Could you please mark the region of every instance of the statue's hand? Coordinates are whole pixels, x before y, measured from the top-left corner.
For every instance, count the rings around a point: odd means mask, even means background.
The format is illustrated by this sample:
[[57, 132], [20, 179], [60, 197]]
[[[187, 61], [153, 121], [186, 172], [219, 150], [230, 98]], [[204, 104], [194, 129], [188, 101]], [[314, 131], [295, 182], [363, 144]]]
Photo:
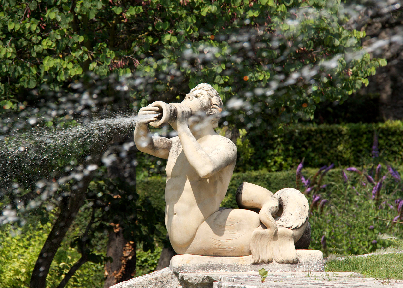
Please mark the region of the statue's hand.
[[147, 106], [140, 109], [138, 113], [138, 116], [137, 123], [142, 123], [146, 124], [157, 121], [160, 117], [161, 119], [161, 112], [160, 107], [153, 106], [153, 104], [151, 104]]

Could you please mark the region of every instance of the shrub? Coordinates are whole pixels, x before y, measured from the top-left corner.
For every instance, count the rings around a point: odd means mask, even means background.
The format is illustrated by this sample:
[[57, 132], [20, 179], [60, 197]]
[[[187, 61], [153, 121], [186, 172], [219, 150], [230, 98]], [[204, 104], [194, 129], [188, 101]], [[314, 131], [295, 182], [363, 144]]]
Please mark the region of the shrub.
[[354, 254], [363, 254], [394, 245], [392, 239], [399, 235], [403, 227], [402, 217], [403, 195], [402, 189], [403, 183], [398, 172], [389, 165], [387, 171], [382, 174], [382, 165], [378, 164], [376, 169], [360, 170], [354, 167], [345, 169], [354, 175], [347, 175], [344, 170], [338, 171], [340, 181], [328, 182], [325, 186], [321, 176], [326, 173], [327, 169], [320, 170], [312, 177], [305, 179], [301, 173], [297, 174], [297, 183], [300, 177], [302, 183], [306, 186], [303, 190], [310, 201], [310, 222], [312, 226], [312, 237], [311, 248], [322, 250], [326, 254], [341, 254], [345, 255]]
[[[18, 288], [23, 287], [29, 287], [29, 283], [34, 265], [48, 234], [51, 229], [51, 222], [40, 224], [42, 223], [28, 224], [21, 228], [15, 227], [11, 225], [6, 225], [1, 228], [0, 235], [0, 287]], [[48, 287], [56, 287], [67, 272], [80, 256], [75, 250], [63, 244], [63, 248], [58, 250], [53, 262], [47, 279]], [[70, 280], [66, 287], [102, 287], [103, 283], [103, 264], [85, 263], [75, 274]]]
[[[370, 154], [372, 149], [372, 138], [375, 130], [379, 138], [379, 147], [382, 149], [381, 158], [392, 163], [402, 163], [403, 157], [403, 138], [399, 136], [403, 134], [403, 122], [399, 121], [389, 121], [384, 123], [368, 124], [321, 125], [317, 126], [295, 125], [284, 128], [283, 133], [278, 134], [268, 131], [257, 136], [253, 135], [248, 135], [249, 142], [250, 147], [248, 151], [254, 150], [253, 156], [248, 156], [250, 159], [246, 165], [236, 167], [237, 171], [257, 170], [264, 169], [271, 171], [289, 170], [297, 166], [304, 157], [306, 167], [320, 167], [324, 165], [328, 165], [333, 162], [340, 166], [359, 166], [363, 165]], [[242, 159], [243, 155], [239, 154], [238, 158]], [[242, 147], [240, 151], [244, 151], [246, 147]]]
[[155, 250], [151, 252], [152, 251], [145, 252], [141, 249], [137, 249], [136, 254], [136, 277], [139, 276], [149, 273], [153, 272], [157, 266], [162, 249], [161, 248], [157, 246]]

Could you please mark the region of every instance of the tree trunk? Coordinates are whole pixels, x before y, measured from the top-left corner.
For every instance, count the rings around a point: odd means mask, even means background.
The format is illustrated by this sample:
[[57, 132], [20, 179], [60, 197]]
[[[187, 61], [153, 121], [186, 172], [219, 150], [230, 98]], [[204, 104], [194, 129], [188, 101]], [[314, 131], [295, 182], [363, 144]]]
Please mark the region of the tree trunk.
[[[136, 270], [136, 243], [132, 241], [127, 241], [123, 234], [122, 227], [118, 224], [111, 223], [114, 229], [109, 232], [109, 238], [107, 246], [107, 256], [112, 258], [114, 262], [107, 262], [105, 265], [105, 273], [106, 279], [104, 283], [104, 288], [106, 288], [118, 283], [129, 280], [134, 277]], [[111, 146], [106, 153], [113, 153], [119, 157], [117, 159], [112, 165], [108, 166], [108, 178], [119, 178], [132, 185], [135, 193], [136, 187], [136, 169], [131, 164], [136, 158], [137, 148], [133, 147], [126, 152], [126, 156], [120, 158], [121, 152], [121, 147], [124, 142], [129, 143], [133, 141], [132, 136], [124, 138], [118, 147]]]
[[30, 288], [46, 288], [46, 280], [52, 261], [66, 234], [84, 202], [85, 198], [85, 194], [92, 177], [86, 176], [87, 179], [83, 179], [81, 183], [82, 184], [80, 188], [74, 191], [72, 191], [70, 196], [63, 199], [60, 207], [61, 209], [60, 213], [51, 231], [48, 236], [44, 245], [38, 257], [31, 276], [30, 284]]
[[159, 260], [157, 266], [155, 270], [159, 270], [169, 267], [171, 258], [176, 255], [176, 253], [172, 247], [169, 240], [169, 236], [167, 234], [166, 237], [166, 241], [165, 241], [163, 250], [161, 252]]
[[164, 247], [161, 253], [157, 266], [155, 270], [159, 270], [169, 267], [171, 258], [176, 255], [176, 253], [173, 249], [172, 247]]
[[126, 281], [134, 277], [136, 269], [136, 246], [134, 242], [126, 240], [123, 235], [121, 226], [120, 228], [118, 224], [111, 224], [115, 226], [112, 232], [110, 230], [108, 243], [107, 248], [107, 257], [110, 257], [114, 260], [111, 262], [107, 262], [105, 266], [105, 273], [106, 279], [104, 284], [104, 288], [107, 288], [120, 282]]

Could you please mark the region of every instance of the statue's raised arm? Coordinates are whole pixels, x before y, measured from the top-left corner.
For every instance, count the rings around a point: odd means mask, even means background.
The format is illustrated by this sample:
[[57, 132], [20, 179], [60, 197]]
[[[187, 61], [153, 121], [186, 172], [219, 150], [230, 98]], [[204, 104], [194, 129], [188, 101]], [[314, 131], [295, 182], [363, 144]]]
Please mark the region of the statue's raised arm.
[[185, 155], [190, 164], [196, 171], [201, 178], [207, 178], [215, 174], [226, 167], [235, 165], [236, 159], [236, 146], [228, 139], [217, 134], [214, 130], [217, 126], [218, 118], [222, 108], [222, 102], [217, 92], [209, 84], [200, 84], [188, 94], [177, 109], [177, 117], [173, 127], [177, 132]]
[[148, 124], [157, 122], [161, 115], [161, 108], [153, 103], [145, 107], [141, 108], [138, 114], [138, 118], [135, 129], [134, 134], [134, 141], [138, 149], [143, 152], [160, 158], [167, 159], [168, 157], [171, 146], [171, 140], [165, 137], [155, 136], [151, 134], [148, 128]]

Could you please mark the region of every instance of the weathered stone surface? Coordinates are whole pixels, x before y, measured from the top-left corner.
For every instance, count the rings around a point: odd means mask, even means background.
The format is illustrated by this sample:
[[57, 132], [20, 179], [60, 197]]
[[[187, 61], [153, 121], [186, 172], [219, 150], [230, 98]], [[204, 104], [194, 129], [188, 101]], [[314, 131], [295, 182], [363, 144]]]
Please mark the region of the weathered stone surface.
[[279, 272], [284, 271], [288, 272], [293, 271], [315, 271], [319, 272], [324, 271], [324, 264], [322, 251], [317, 250], [297, 250], [298, 264], [280, 264], [275, 262], [262, 264], [252, 264], [253, 260], [252, 256], [236, 257], [215, 257], [195, 255], [177, 255], [172, 258], [170, 266], [173, 272], [178, 273], [226, 272], [238, 272], [259, 271], [259, 269], [263, 268], [268, 271]]
[[305, 288], [316, 288], [329, 287], [327, 288], [366, 287], [372, 288], [379, 287], [403, 287], [403, 280], [396, 280], [392, 279], [386, 280], [382, 280], [371, 278], [366, 278], [359, 274], [351, 272], [269, 272], [264, 282], [257, 271], [241, 272], [211, 272], [189, 273], [174, 273], [168, 268], [114, 285], [112, 288], [204, 288], [252, 288], [263, 287], [286, 288], [304, 287]]
[[372, 278], [364, 278], [359, 274], [351, 272], [313, 272], [309, 273], [299, 272], [293, 273], [269, 273], [263, 284], [260, 276], [255, 274], [222, 276], [219, 281], [213, 283], [213, 288], [251, 288], [260, 287], [283, 288], [293, 288], [297, 287], [312, 288], [320, 288], [325, 287], [329, 288], [362, 287], [368, 287], [372, 288], [385, 286], [390, 287], [403, 287], [403, 280], [380, 280]]
[[117, 288], [146, 288], [150, 287], [155, 288], [181, 288], [183, 287], [180, 283], [177, 276], [173, 273], [171, 269], [165, 267], [164, 269], [148, 274], [134, 278], [130, 280], [122, 282], [110, 287]]

